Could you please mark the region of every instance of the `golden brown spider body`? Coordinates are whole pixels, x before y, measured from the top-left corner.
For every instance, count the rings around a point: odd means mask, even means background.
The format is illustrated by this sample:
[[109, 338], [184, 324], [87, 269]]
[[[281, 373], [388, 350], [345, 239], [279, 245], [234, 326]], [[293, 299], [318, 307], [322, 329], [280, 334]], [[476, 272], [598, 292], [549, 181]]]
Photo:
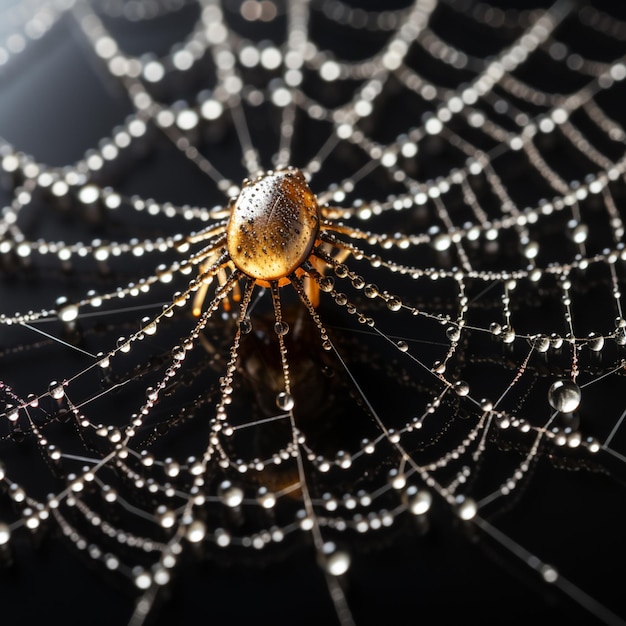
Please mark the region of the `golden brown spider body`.
[[193, 306], [194, 315], [201, 316], [208, 287], [216, 276], [221, 287], [225, 285], [229, 276], [236, 275], [229, 294], [222, 297], [223, 309], [231, 311], [231, 301], [241, 302], [241, 292], [238, 281], [244, 277], [261, 287], [276, 289], [292, 283], [307, 305], [318, 306], [320, 289], [331, 292], [333, 282], [330, 277], [321, 282], [326, 269], [341, 264], [354, 250], [353, 246], [335, 239], [335, 234], [342, 234], [354, 239], [368, 239], [371, 235], [355, 228], [337, 223], [333, 219], [337, 210], [320, 203], [309, 187], [304, 174], [297, 168], [288, 167], [267, 171], [252, 179], [245, 180], [238, 195], [232, 199], [221, 215], [228, 219], [187, 237], [186, 244], [205, 243], [206, 247], [188, 260], [200, 266], [200, 278]]
[[303, 173], [294, 168], [267, 172], [255, 179], [246, 181], [241, 191], [231, 206], [231, 212], [227, 230], [227, 249], [231, 260], [238, 269], [251, 278], [268, 282], [285, 278], [294, 272], [309, 257], [318, 235], [320, 220], [320, 210], [315, 196], [308, 186]]

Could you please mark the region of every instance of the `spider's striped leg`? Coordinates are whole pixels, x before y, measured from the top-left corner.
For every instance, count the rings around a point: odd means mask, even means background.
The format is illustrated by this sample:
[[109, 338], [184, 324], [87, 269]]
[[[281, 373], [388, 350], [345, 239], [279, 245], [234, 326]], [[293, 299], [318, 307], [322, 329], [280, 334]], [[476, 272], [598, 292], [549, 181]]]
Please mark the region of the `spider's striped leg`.
[[[329, 241], [328, 235], [332, 236], [336, 233], [348, 235], [352, 238], [361, 239], [368, 239], [370, 234], [355, 228], [341, 224], [336, 224], [328, 220], [323, 220], [320, 231], [322, 241], [318, 243], [317, 247], [330, 256], [338, 264], [342, 263], [350, 256], [351, 252], [349, 248], [341, 246], [336, 246]], [[324, 259], [312, 253], [308, 260], [314, 271], [314, 274], [305, 269], [305, 274], [303, 282], [303, 287], [309, 302], [316, 308], [319, 306], [320, 299], [319, 295], [319, 277], [323, 276], [328, 264]], [[314, 278], [316, 274], [318, 278]]]
[[[197, 317], [201, 316], [203, 304], [205, 300], [208, 289], [212, 282], [215, 275], [220, 286], [224, 286], [227, 283], [229, 275], [235, 270], [232, 261], [228, 260], [208, 278], [204, 281], [198, 290], [194, 298], [193, 307], [193, 315]], [[222, 305], [226, 311], [230, 311], [231, 307], [230, 298], [237, 303], [241, 300], [241, 293], [239, 284], [235, 284], [231, 291], [232, 296], [227, 296], [223, 298]], [[202, 266], [200, 272], [204, 273], [209, 270], [219, 255], [221, 251], [217, 251], [216, 256]]]
[[[302, 287], [308, 299], [314, 308], [318, 307], [320, 302], [319, 291], [319, 287], [318, 283], [303, 265], [304, 274], [302, 283], [303, 283]], [[323, 275], [326, 264], [320, 259], [312, 255], [311, 255], [306, 263], [308, 265], [320, 275]]]
[[[217, 225], [191, 235], [186, 240], [186, 244], [208, 241], [212, 244], [193, 258], [202, 259], [200, 265], [200, 274], [206, 273], [217, 261], [224, 252], [225, 235], [227, 224], [227, 220]], [[234, 271], [234, 266], [228, 257], [202, 284], [194, 297], [193, 308], [194, 316], [199, 317], [202, 312], [202, 307], [214, 275], [216, 276], [220, 286], [224, 286], [228, 279], [229, 273], [227, 269]], [[241, 293], [239, 285], [235, 284], [232, 289], [232, 299], [236, 302], [241, 301]], [[230, 298], [226, 297], [223, 301], [224, 310], [230, 311]]]
[[[367, 239], [369, 234], [355, 228], [336, 223], [327, 219], [323, 219], [321, 224], [320, 233], [322, 236], [336, 233], [349, 235], [352, 238]], [[314, 278], [306, 269], [303, 281], [303, 288], [308, 300], [314, 308], [318, 308], [320, 300], [318, 280]], [[321, 241], [317, 245], [325, 252], [334, 258], [337, 263], [343, 263], [350, 255], [350, 250], [346, 248], [340, 248], [333, 253], [333, 245], [326, 241]], [[328, 265], [323, 259], [312, 254], [308, 260], [319, 277], [323, 276], [324, 272]], [[323, 215], [334, 210], [328, 207], [322, 207], [321, 210]]]

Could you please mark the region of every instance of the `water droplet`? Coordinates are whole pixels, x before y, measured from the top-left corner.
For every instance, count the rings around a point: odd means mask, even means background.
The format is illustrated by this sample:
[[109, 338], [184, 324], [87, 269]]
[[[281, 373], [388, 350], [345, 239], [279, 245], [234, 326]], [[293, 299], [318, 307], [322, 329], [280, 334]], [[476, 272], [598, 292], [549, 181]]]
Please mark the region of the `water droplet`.
[[11, 534], [10, 527], [4, 523], [0, 523], [0, 546], [5, 545], [9, 542]]
[[562, 347], [563, 343], [563, 338], [558, 335], [559, 334], [553, 333], [550, 336], [550, 340], [552, 348], [556, 350], [558, 350]]
[[555, 583], [558, 578], [558, 573], [555, 568], [547, 564], [541, 568], [541, 572], [542, 576], [547, 583]]
[[239, 323], [239, 327], [241, 334], [249, 334], [252, 330], [252, 324], [250, 319], [249, 318], [245, 318]]
[[514, 342], [516, 337], [515, 330], [509, 326], [505, 326], [502, 330], [502, 338], [503, 342], [509, 344]]
[[346, 265], [344, 264], [338, 264], [335, 269], [335, 273], [339, 278], [343, 278], [347, 276], [348, 274], [348, 269]]
[[170, 582], [170, 575], [168, 571], [163, 567], [156, 567], [153, 572], [153, 575], [155, 583], [161, 586], [166, 585]]
[[472, 499], [464, 496], [460, 496], [457, 500], [457, 513], [461, 519], [466, 520], [470, 520], [474, 518], [477, 513], [477, 507], [476, 502]]
[[120, 351], [125, 353], [129, 352], [130, 348], [130, 342], [125, 339], [127, 338], [123, 337], [119, 337], [116, 342], [117, 347]]
[[588, 437], [585, 442], [590, 453], [594, 454], [598, 452], [601, 448], [600, 444], [598, 440], [592, 437]]
[[377, 297], [379, 293], [378, 287], [373, 284], [369, 284], [365, 286], [364, 291], [366, 297], [372, 299]]
[[438, 251], [444, 251], [448, 250], [452, 242], [450, 237], [446, 234], [443, 233], [436, 236], [433, 240], [433, 247]]
[[466, 396], [469, 394], [470, 388], [469, 384], [465, 381], [459, 380], [454, 383], [454, 389], [455, 393], [459, 396]]
[[449, 340], [453, 342], [458, 342], [460, 338], [461, 334], [460, 328], [456, 326], [449, 326], [446, 331], [446, 335]]
[[346, 573], [350, 566], [351, 561], [348, 553], [342, 550], [337, 549], [335, 545], [331, 542], [324, 545], [324, 549], [325, 557], [324, 566], [327, 572], [334, 576], [340, 576]]
[[290, 411], [295, 406], [295, 402], [293, 396], [285, 392], [280, 392], [276, 397], [276, 403], [279, 408], [286, 411]]
[[219, 490], [223, 503], [232, 508], [236, 508], [243, 502], [244, 494], [243, 490], [241, 488], [234, 485], [229, 481], [225, 480], [219, 485]]
[[550, 345], [550, 338], [546, 335], [537, 335], [534, 339], [534, 345], [535, 349], [539, 352], [544, 353], [549, 349]]
[[389, 471], [388, 477], [389, 481], [393, 488], [399, 490], [404, 488], [406, 484], [406, 477], [404, 473], [399, 471], [396, 467]]
[[176, 513], [170, 510], [165, 509], [163, 510], [157, 511], [160, 525], [164, 528], [172, 528], [176, 521]]
[[328, 276], [329, 277], [324, 277], [319, 280], [319, 286], [321, 290], [325, 292], [329, 292], [333, 290], [334, 286], [334, 280], [332, 277]]
[[157, 331], [157, 322], [155, 321], [150, 322], [150, 318], [146, 317], [142, 319], [143, 331], [146, 335], [154, 335]]
[[588, 234], [588, 229], [587, 225], [583, 224], [578, 224], [573, 228], [571, 232], [571, 236], [574, 242], [581, 244], [587, 240]]
[[539, 251], [539, 247], [538, 243], [534, 241], [529, 241], [524, 248], [523, 252], [527, 259], [533, 259], [537, 257]]
[[145, 590], [149, 588], [152, 583], [152, 579], [149, 573], [145, 571], [141, 568], [137, 568], [137, 570], [133, 573], [135, 574], [134, 581], [136, 586], [140, 589]]
[[396, 297], [392, 297], [387, 300], [387, 308], [392, 311], [397, 311], [401, 309], [402, 305], [402, 304], [401, 300]]
[[257, 499], [259, 503], [262, 507], [266, 509], [270, 509], [274, 507], [276, 503], [276, 497], [274, 493], [268, 491], [266, 487], [260, 487], [257, 493]]
[[432, 501], [432, 496], [429, 491], [416, 489], [418, 488], [413, 486], [407, 489], [408, 503], [409, 510], [415, 515], [423, 515], [430, 509]]
[[58, 400], [63, 398], [65, 393], [62, 384], [54, 381], [49, 384], [49, 392], [53, 398]]
[[351, 467], [352, 463], [352, 458], [349, 452], [343, 450], [339, 450], [336, 455], [336, 463], [343, 469], [347, 469]]
[[355, 289], [363, 289], [365, 285], [365, 282], [363, 278], [359, 276], [357, 276], [352, 280], [352, 284]]
[[197, 543], [201, 542], [204, 538], [206, 534], [206, 527], [204, 523], [200, 520], [193, 520], [189, 525], [186, 532], [186, 536], [188, 540], [192, 543]]
[[480, 405], [482, 410], [485, 411], [491, 411], [493, 408], [493, 403], [488, 399], [484, 398], [480, 400]]
[[587, 344], [590, 350], [595, 352], [599, 352], [603, 349], [605, 341], [603, 336], [593, 332], [588, 333], [588, 342]]
[[289, 326], [286, 322], [282, 321], [277, 321], [274, 325], [274, 330], [277, 335], [282, 336], [286, 335], [289, 331]]
[[79, 310], [76, 305], [67, 305], [60, 309], [58, 314], [61, 321], [66, 322], [70, 322], [76, 320], [78, 316]]
[[551, 385], [548, 394], [548, 400], [551, 406], [556, 410], [560, 412], [567, 413], [571, 412], [577, 409], [581, 400], [581, 390], [577, 384], [570, 380], [558, 380]]
[[231, 536], [229, 532], [221, 528], [217, 528], [214, 534], [216, 543], [219, 547], [227, 547], [231, 542]]

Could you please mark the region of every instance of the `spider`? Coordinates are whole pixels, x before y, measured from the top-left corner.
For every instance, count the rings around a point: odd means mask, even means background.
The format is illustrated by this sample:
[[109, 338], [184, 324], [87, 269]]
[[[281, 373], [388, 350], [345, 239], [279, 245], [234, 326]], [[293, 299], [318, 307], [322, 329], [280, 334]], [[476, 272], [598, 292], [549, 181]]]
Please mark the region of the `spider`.
[[[200, 268], [202, 283], [195, 296], [193, 307], [194, 315], [199, 316], [210, 284], [216, 275], [221, 286], [225, 285], [229, 276], [237, 278], [247, 277], [253, 284], [271, 289], [274, 295], [279, 288], [291, 283], [311, 311], [319, 305], [319, 291], [333, 292], [334, 278], [323, 275], [326, 268], [333, 267], [340, 277], [350, 276], [356, 288], [363, 288], [365, 284], [363, 280], [347, 271], [342, 261], [356, 252], [354, 246], [336, 239], [335, 234], [344, 234], [357, 239], [368, 239], [370, 234], [355, 228], [332, 222], [338, 213], [337, 209], [320, 204], [308, 185], [303, 173], [293, 166], [265, 172], [253, 179], [246, 179], [238, 196], [230, 201], [225, 213], [229, 219], [186, 238], [188, 244], [204, 242], [209, 246], [202, 251], [203, 259]], [[232, 289], [234, 301], [240, 301], [242, 295], [236, 282]], [[225, 297], [224, 307], [230, 310], [230, 301]], [[277, 310], [277, 326], [281, 325]]]
[[[332, 291], [332, 279], [322, 280], [321, 270], [329, 265], [340, 264], [350, 253], [349, 247], [329, 259], [330, 243], [336, 243], [332, 233], [344, 233], [356, 238], [366, 238], [367, 233], [328, 221], [337, 214], [336, 209], [321, 205], [307, 183], [303, 173], [294, 166], [265, 172], [253, 179], [246, 179], [238, 196], [230, 201], [225, 214], [229, 216], [228, 220], [187, 238], [188, 243], [208, 242], [209, 246], [204, 252], [206, 257], [201, 266], [201, 271], [208, 274], [194, 301], [194, 315], [200, 315], [207, 290], [214, 276], [224, 285], [227, 275], [237, 271], [262, 287], [283, 286], [294, 281], [294, 277], [305, 280], [305, 293], [315, 307], [319, 301], [319, 288], [325, 291]], [[236, 293], [233, 299], [239, 300], [241, 295]]]
[[[367, 297], [389, 297], [386, 293], [380, 294], [374, 285], [366, 285], [362, 277], [350, 271], [342, 262], [350, 255], [360, 258], [365, 255], [353, 245], [338, 239], [337, 235], [342, 234], [354, 239], [371, 239], [372, 234], [332, 221], [341, 213], [338, 209], [321, 204], [309, 187], [303, 173], [293, 166], [265, 172], [253, 179], [245, 179], [237, 197], [232, 198], [222, 215], [228, 218], [186, 238], [185, 245], [204, 243], [206, 247], [194, 257], [201, 268], [193, 304], [193, 314], [200, 317], [209, 286], [216, 276], [222, 289], [224, 309], [231, 310], [230, 299], [240, 303], [239, 322], [240, 332], [250, 332], [251, 326], [247, 313], [253, 290], [257, 286], [271, 289], [275, 323], [274, 329], [278, 337], [282, 357], [285, 391], [277, 394], [276, 403], [281, 409], [289, 410], [295, 405], [290, 389], [290, 378], [284, 342], [289, 326], [282, 318], [279, 289], [288, 284], [293, 286], [317, 327], [325, 350], [333, 349], [328, 335], [316, 311], [320, 291], [329, 292], [339, 305], [347, 305], [352, 313], [358, 313], [359, 322], [366, 323], [369, 319], [357, 312], [344, 295], [334, 290], [334, 278], [323, 273], [331, 267], [339, 278], [350, 278], [355, 289], [365, 289]], [[243, 295], [238, 282], [247, 277], [247, 285]]]

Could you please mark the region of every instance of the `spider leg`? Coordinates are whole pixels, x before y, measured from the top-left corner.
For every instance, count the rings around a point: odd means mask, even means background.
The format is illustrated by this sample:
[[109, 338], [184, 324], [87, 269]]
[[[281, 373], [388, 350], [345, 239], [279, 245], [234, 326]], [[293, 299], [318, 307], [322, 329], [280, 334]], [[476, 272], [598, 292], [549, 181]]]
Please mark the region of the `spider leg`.
[[323, 348], [328, 350], [328, 334], [319, 316], [316, 311], [316, 304], [312, 302], [307, 292], [305, 281], [306, 280], [315, 284], [317, 288], [316, 295], [319, 299], [320, 288], [317, 281], [322, 277], [320, 273], [314, 274], [312, 270], [311, 274], [307, 273], [302, 281], [297, 275], [293, 274], [289, 277], [291, 283], [316, 326], [321, 338]]
[[[199, 272], [206, 275], [197, 291], [193, 301], [193, 316], [198, 317], [201, 315], [203, 306], [209, 287], [213, 281], [213, 278], [217, 276], [218, 281], [221, 286], [225, 285], [228, 279], [228, 274], [225, 268], [231, 268], [232, 264], [228, 258], [219, 264], [219, 260], [223, 255], [222, 247], [214, 249], [201, 264]], [[223, 304], [226, 311], [230, 310], [230, 303], [228, 297], [223, 299]], [[240, 297], [239, 287], [237, 283], [233, 288], [237, 290], [237, 294], [232, 298], [239, 301]]]
[[336, 233], [348, 235], [349, 237], [357, 239], [367, 240], [371, 238], [372, 234], [366, 231], [347, 225], [326, 220], [323, 220], [321, 230], [324, 231], [331, 231]]
[[216, 224], [211, 225], [200, 231], [193, 233], [186, 237], [185, 241], [189, 244], [197, 243], [210, 240], [220, 235], [223, 235], [226, 231], [227, 225], [227, 221], [222, 221]]
[[[203, 230], [193, 234], [186, 238], [186, 243], [189, 244], [209, 241], [213, 240], [209, 247], [191, 259], [202, 258], [200, 269], [201, 274], [207, 272], [222, 254], [223, 250], [222, 245], [225, 241], [225, 237], [228, 221], [223, 221], [218, 224], [210, 226]], [[224, 263], [204, 281], [194, 297], [193, 308], [193, 314], [197, 317], [201, 315], [203, 303], [214, 276], [216, 276], [220, 286], [224, 286], [228, 279], [229, 273], [226, 269], [234, 270], [233, 263], [229, 260]], [[231, 292], [233, 301], [237, 302], [241, 301], [241, 292], [238, 282], [233, 287]], [[231, 311], [230, 297], [225, 297], [223, 301], [223, 306], [226, 311]]]
[[[305, 272], [303, 277], [302, 288], [312, 306], [316, 309], [319, 305], [320, 300], [319, 293], [320, 289], [318, 283], [310, 273], [303, 267]], [[310, 255], [308, 262], [316, 273], [322, 276], [326, 265], [320, 258]]]
[[[319, 277], [323, 276], [326, 268], [329, 267], [329, 263], [319, 256], [311, 254], [308, 260], [312, 271], [310, 272], [305, 269], [305, 273], [302, 284], [303, 289], [310, 303], [314, 308], [318, 307], [320, 302], [318, 278], [314, 278], [315, 274]], [[358, 229], [340, 224], [324, 221], [320, 233], [323, 239], [326, 239], [325, 235], [333, 235], [333, 233], [346, 234], [352, 238], [365, 239], [369, 239], [369, 234]], [[350, 248], [335, 244], [325, 240], [318, 243], [317, 247], [330, 256], [338, 264], [342, 263], [349, 257], [352, 252]]]
[[[229, 262], [219, 269], [217, 273], [217, 278], [221, 287], [226, 284], [228, 277], [228, 272], [226, 271], [226, 267], [233, 271], [233, 264]], [[238, 282], [233, 286], [232, 293], [232, 300], [235, 302], [241, 302], [241, 292]], [[223, 306], [225, 311], [229, 312], [231, 310], [231, 306], [230, 297], [226, 297], [223, 301]]]

